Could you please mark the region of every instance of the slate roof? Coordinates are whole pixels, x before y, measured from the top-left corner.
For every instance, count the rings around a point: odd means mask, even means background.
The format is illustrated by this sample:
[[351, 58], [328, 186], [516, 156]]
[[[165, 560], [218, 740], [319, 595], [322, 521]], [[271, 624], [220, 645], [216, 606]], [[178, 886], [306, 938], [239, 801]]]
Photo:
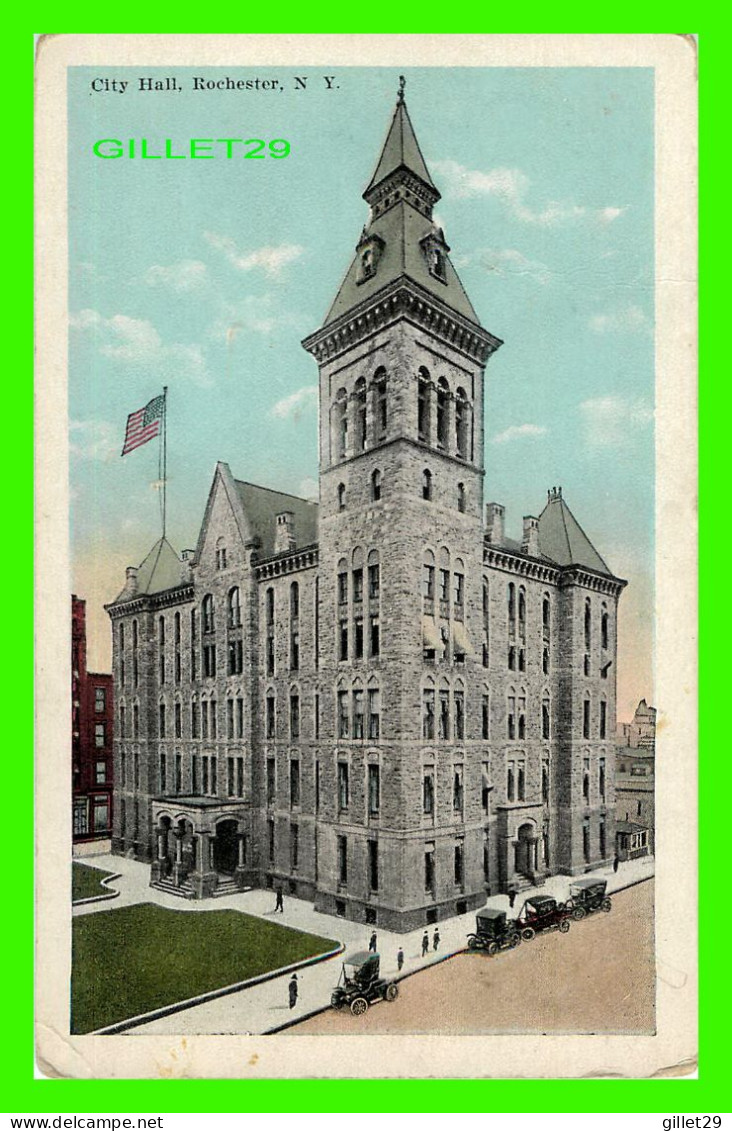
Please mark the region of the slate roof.
[[389, 175], [401, 167], [407, 168], [433, 189], [437, 191], [428, 171], [418, 143], [404, 101], [399, 101], [396, 107], [376, 169], [364, 196]]
[[276, 516], [281, 513], [290, 511], [293, 515], [295, 537], [298, 548], [311, 545], [317, 541], [318, 531], [318, 504], [287, 493], [277, 491], [247, 482], [235, 480], [235, 485], [252, 534], [260, 539], [261, 547], [259, 553], [260, 557], [267, 557], [274, 553]]
[[161, 537], [153, 546], [137, 570], [137, 586], [132, 592], [126, 586], [115, 600], [114, 604], [174, 588], [182, 584], [181, 570], [182, 566], [181, 561], [166, 538]]
[[613, 577], [612, 571], [594, 547], [569, 509], [561, 494], [552, 492], [544, 509], [539, 518], [539, 545], [542, 556], [561, 566], [578, 565]]

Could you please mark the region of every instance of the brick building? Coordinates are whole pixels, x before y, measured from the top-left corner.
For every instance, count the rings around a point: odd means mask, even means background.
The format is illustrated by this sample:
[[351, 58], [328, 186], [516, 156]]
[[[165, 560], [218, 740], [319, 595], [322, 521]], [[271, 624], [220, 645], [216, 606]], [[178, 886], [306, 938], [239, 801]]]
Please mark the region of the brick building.
[[72, 836], [74, 844], [95, 840], [110, 838], [112, 829], [113, 760], [113, 695], [111, 674], [91, 673], [87, 670], [86, 626], [86, 601], [72, 595], [72, 773], [73, 819]]
[[553, 488], [539, 517], [526, 516], [520, 543], [505, 537], [503, 506], [483, 503], [484, 366], [501, 341], [482, 327], [451, 263], [444, 234], [431, 217], [438, 197], [400, 97], [374, 176], [363, 195], [371, 211], [347, 274], [321, 328], [302, 343], [320, 367], [320, 505], [235, 479], [226, 463], [218, 463], [196, 548], [179, 558], [166, 540], [159, 541], [110, 607], [118, 704], [117, 795], [113, 849], [150, 862], [152, 882], [192, 897], [253, 885], [281, 885], [326, 911], [401, 931], [482, 905], [487, 894], [534, 883], [557, 871], [579, 874], [612, 858], [614, 847], [614, 762], [617, 601], [623, 586], [588, 540], [558, 490]]
[[617, 853], [621, 860], [651, 854], [655, 851], [655, 753], [656, 709], [649, 706], [642, 698], [630, 723], [620, 723], [616, 752], [616, 825]]

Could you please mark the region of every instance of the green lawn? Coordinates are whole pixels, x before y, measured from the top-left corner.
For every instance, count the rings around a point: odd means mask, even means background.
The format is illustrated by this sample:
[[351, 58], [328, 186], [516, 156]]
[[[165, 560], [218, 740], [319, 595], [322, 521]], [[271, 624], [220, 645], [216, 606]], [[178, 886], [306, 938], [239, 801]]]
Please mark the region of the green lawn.
[[169, 1004], [251, 978], [262, 973], [334, 949], [338, 943], [230, 910], [200, 912], [168, 910], [149, 903], [77, 916], [73, 920], [71, 1016], [71, 1033], [86, 1033]]
[[102, 886], [100, 881], [113, 875], [113, 873], [82, 864], [75, 861], [72, 864], [72, 902], [107, 894], [109, 894], [110, 889]]

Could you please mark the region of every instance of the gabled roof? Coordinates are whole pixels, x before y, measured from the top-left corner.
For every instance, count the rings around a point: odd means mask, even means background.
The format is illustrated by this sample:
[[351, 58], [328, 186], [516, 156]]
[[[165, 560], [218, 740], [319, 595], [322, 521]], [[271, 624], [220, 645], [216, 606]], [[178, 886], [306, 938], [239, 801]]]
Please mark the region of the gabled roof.
[[610, 576], [614, 576], [608, 565], [593, 546], [568, 507], [561, 494], [555, 490], [549, 493], [548, 501], [539, 519], [539, 544], [541, 555], [561, 566], [578, 565]]
[[298, 547], [310, 546], [317, 541], [318, 529], [318, 504], [287, 493], [277, 491], [247, 482], [235, 480], [234, 483], [252, 535], [260, 540], [259, 557], [267, 557], [274, 553], [276, 517], [280, 513], [289, 512], [293, 514], [295, 538]]
[[183, 564], [165, 537], [161, 537], [154, 545], [137, 570], [136, 584], [133, 589], [126, 585], [113, 603], [117, 603], [160, 592], [182, 585], [181, 568]]
[[437, 191], [428, 171], [413, 129], [404, 101], [400, 99], [397, 104], [391, 124], [375, 171], [364, 196], [390, 174], [400, 168], [408, 169], [434, 190]]

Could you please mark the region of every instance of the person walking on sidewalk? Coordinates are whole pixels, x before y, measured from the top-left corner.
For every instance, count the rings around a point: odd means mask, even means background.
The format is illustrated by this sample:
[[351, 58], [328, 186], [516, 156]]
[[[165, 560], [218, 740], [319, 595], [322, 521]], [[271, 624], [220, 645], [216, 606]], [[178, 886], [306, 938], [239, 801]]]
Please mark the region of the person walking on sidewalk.
[[510, 909], [513, 909], [517, 893], [517, 890], [513, 887], [511, 887], [508, 892], [509, 900], [509, 905]]
[[613, 865], [613, 873], [617, 874], [619, 866], [620, 859], [617, 853], [614, 858]]
[[274, 911], [275, 913], [278, 911], [284, 914], [283, 899], [283, 890], [281, 885], [278, 885], [276, 889], [276, 903]]
[[293, 1009], [297, 1002], [298, 996], [298, 984], [297, 975], [293, 973], [288, 985], [289, 999], [289, 1008]]
[[438, 949], [440, 941], [440, 937], [438, 928], [435, 928], [433, 939], [433, 950], [436, 952]]
[[373, 931], [370, 937], [368, 949], [370, 953], [371, 952], [376, 953], [377, 949], [377, 935], [376, 931]]
[[422, 940], [422, 957], [426, 956], [429, 950], [429, 936], [427, 930], [425, 930]]
[[404, 963], [404, 955], [403, 948], [400, 946], [397, 955], [397, 963], [398, 971], [402, 970]]

